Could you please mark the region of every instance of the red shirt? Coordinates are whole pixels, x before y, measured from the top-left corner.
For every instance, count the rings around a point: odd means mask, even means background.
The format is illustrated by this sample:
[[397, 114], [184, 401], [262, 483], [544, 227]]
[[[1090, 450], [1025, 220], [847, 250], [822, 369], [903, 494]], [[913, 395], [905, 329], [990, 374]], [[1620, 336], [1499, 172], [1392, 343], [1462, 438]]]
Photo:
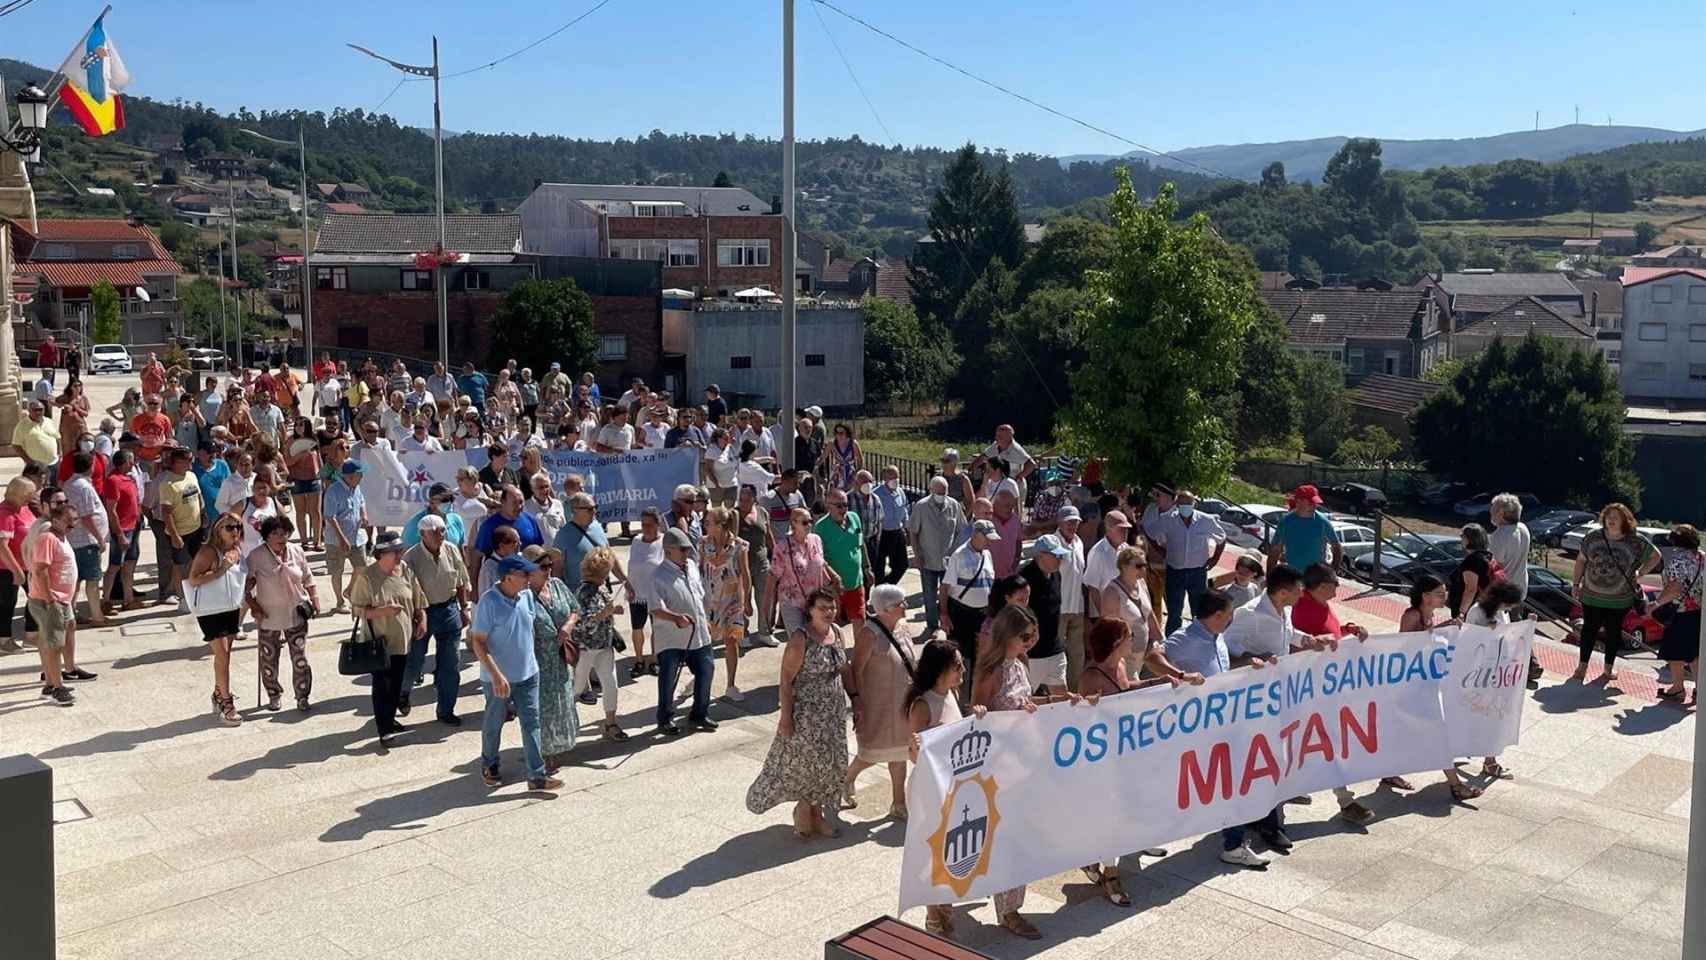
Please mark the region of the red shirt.
[[34, 516], [28, 505], [15, 506], [0, 500], [0, 544], [4, 544], [9, 549], [20, 567], [28, 570], [22, 555], [23, 542], [35, 520]]
[[[94, 453], [92, 456], [94, 461], [91, 472], [91, 482], [97, 491], [100, 491], [107, 474], [108, 458], [105, 454]], [[72, 455], [66, 455], [61, 458], [57, 473], [59, 485], [63, 486], [72, 476]]]
[[112, 505], [120, 528], [127, 532], [131, 532], [137, 529], [141, 514], [140, 505], [140, 494], [133, 476], [116, 473], [106, 478], [105, 486], [98, 487], [104, 499]]
[[1303, 592], [1292, 608], [1291, 617], [1294, 628], [1300, 633], [1311, 635], [1329, 635], [1335, 638], [1342, 638], [1344, 631], [1336, 615], [1328, 604], [1324, 604], [1316, 600], [1307, 592]]
[[137, 455], [138, 459], [151, 462], [158, 459], [161, 450], [173, 435], [172, 421], [163, 413], [150, 414], [145, 411], [133, 418], [131, 426], [133, 432], [137, 434], [141, 442]]
[[159, 395], [164, 388], [165, 372], [163, 365], [158, 361], [145, 365], [141, 373], [142, 388], [144, 395]]
[[58, 347], [52, 340], [41, 342], [38, 347], [38, 366], [45, 367], [52, 367], [57, 364], [59, 357]]

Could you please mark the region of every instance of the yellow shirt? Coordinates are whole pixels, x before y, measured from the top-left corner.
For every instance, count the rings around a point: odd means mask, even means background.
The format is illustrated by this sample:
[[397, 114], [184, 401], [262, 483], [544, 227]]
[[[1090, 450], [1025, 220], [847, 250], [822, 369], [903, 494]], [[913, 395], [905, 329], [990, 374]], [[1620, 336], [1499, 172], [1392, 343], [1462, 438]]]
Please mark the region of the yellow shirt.
[[406, 654], [413, 635], [414, 615], [423, 614], [428, 603], [418, 581], [408, 566], [399, 559], [398, 567], [391, 575], [384, 574], [375, 561], [356, 576], [350, 596], [351, 607], [357, 616], [374, 607], [397, 604], [403, 608], [401, 612], [376, 620], [365, 621], [375, 634], [384, 639], [388, 652], [394, 656]]
[[356, 379], [351, 381], [344, 391], [344, 398], [352, 408], [357, 407], [368, 399], [368, 388], [365, 382]]
[[58, 438], [57, 433], [45, 418], [39, 424], [26, 415], [16, 426], [12, 441], [30, 460], [44, 464], [52, 463], [59, 459]]
[[179, 536], [183, 536], [200, 529], [203, 510], [201, 490], [197, 477], [192, 473], [187, 473], [178, 479], [169, 479], [162, 483], [160, 489], [160, 500], [162, 508], [169, 511]]

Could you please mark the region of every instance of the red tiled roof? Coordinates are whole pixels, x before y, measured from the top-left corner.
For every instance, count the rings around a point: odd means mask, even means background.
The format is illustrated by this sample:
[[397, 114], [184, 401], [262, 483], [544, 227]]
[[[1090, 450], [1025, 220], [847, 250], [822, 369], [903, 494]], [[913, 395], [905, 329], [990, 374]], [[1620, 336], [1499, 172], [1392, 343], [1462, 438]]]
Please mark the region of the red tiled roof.
[[135, 287], [145, 284], [144, 275], [181, 274], [183, 268], [173, 259], [104, 262], [78, 261], [30, 261], [18, 263], [14, 269], [21, 274], [37, 274], [44, 277], [49, 285], [62, 288], [75, 288], [90, 287], [104, 279], [115, 287]]
[[347, 214], [362, 214], [367, 212], [365, 207], [358, 203], [340, 202], [332, 202], [325, 205], [327, 211], [334, 213]]
[[1630, 266], [1625, 268], [1621, 279], [1624, 287], [1635, 285], [1675, 274], [1686, 274], [1706, 280], [1706, 269], [1695, 268]]
[[880, 261], [874, 288], [866, 294], [890, 300], [903, 304], [911, 304], [913, 295], [906, 264], [903, 260], [887, 259]]
[[122, 219], [68, 219], [48, 220], [44, 219], [37, 222], [37, 229], [32, 232], [37, 240], [51, 242], [105, 241], [147, 243], [157, 259], [170, 259], [170, 255], [147, 226], [133, 225]]
[[823, 273], [822, 282], [828, 284], [845, 284], [849, 281], [851, 268], [859, 262], [857, 259], [847, 258], [835, 258], [828, 261]]

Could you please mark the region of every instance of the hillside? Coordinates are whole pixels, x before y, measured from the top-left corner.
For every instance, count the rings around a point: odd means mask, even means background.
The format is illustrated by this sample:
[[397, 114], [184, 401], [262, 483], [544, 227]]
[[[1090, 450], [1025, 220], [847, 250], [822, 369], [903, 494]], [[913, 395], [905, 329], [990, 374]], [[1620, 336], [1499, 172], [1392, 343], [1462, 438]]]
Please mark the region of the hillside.
[[[1487, 164], [1514, 159], [1552, 161], [1644, 143], [1679, 140], [1703, 135], [1706, 131], [1682, 132], [1646, 127], [1574, 124], [1536, 131], [1522, 131], [1487, 137], [1419, 140], [1381, 139], [1387, 168], [1417, 171], [1435, 167]], [[1349, 137], [1337, 136], [1317, 139], [1195, 147], [1172, 151], [1172, 155], [1233, 177], [1252, 181], [1258, 179], [1263, 168], [1275, 159], [1283, 163], [1291, 179], [1319, 182], [1331, 157], [1348, 141]], [[1147, 157], [1159, 166], [1194, 169], [1173, 159]], [[1106, 155], [1079, 155], [1063, 158], [1063, 162], [1106, 160]], [[1125, 156], [1148, 157], [1134, 152]]]

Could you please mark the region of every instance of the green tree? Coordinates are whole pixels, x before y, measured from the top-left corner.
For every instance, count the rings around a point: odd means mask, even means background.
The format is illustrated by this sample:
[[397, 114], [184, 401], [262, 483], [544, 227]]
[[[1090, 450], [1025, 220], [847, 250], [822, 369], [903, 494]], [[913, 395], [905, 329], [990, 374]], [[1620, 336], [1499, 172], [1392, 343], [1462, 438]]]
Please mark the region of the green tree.
[[1305, 449], [1310, 453], [1325, 458], [1330, 458], [1350, 431], [1350, 407], [1346, 396], [1342, 368], [1336, 363], [1322, 358], [1308, 358], [1300, 361], [1298, 367], [1299, 420], [1303, 435]]
[[1372, 199], [1380, 182], [1382, 170], [1382, 146], [1379, 140], [1368, 138], [1350, 138], [1331, 158], [1324, 172], [1323, 183], [1327, 188], [1340, 192], [1355, 203], [1366, 204]]
[[1281, 190], [1287, 185], [1286, 171], [1283, 162], [1276, 160], [1264, 167], [1261, 173], [1261, 185], [1267, 190]]
[[959, 361], [944, 335], [927, 335], [913, 307], [883, 298], [869, 298], [864, 305], [865, 341], [864, 381], [867, 398], [877, 403], [905, 403], [915, 406], [920, 402], [942, 400], [947, 383]]
[[1257, 316], [1248, 279], [1215, 255], [1215, 237], [1206, 218], [1198, 215], [1181, 224], [1173, 222], [1178, 206], [1173, 187], [1164, 185], [1151, 206], [1141, 204], [1128, 175], [1122, 170], [1109, 208], [1115, 234], [1112, 266], [1086, 277], [1090, 295], [1081, 343], [1085, 359], [1075, 378], [1073, 401], [1060, 420], [1060, 432], [1070, 449], [1106, 458], [1110, 484], [1145, 484], [1164, 477], [1184, 485], [1213, 488], [1226, 478], [1234, 457], [1232, 429], [1224, 414], [1237, 382], [1244, 338]]
[[1653, 246], [1655, 241], [1661, 233], [1661, 229], [1649, 221], [1643, 221], [1636, 222], [1634, 227], [1636, 251], [1644, 251]]
[[157, 231], [158, 238], [168, 251], [176, 254], [185, 243], [194, 239], [196, 233], [189, 226], [181, 222], [173, 220], [162, 224]]
[[594, 327], [594, 307], [590, 298], [572, 279], [520, 281], [504, 298], [492, 319], [493, 335], [486, 369], [499, 369], [511, 358], [528, 358], [536, 366], [558, 360], [566, 370], [590, 370], [596, 362], [598, 342]]
[[1050, 436], [1058, 411], [1071, 402], [1076, 372], [1084, 361], [1083, 332], [1085, 320], [1094, 301], [1087, 288], [1082, 285], [1051, 285], [1035, 291], [1010, 307], [998, 310], [990, 331], [979, 388], [964, 394], [964, 418], [971, 429], [989, 431], [1002, 422], [1011, 423], [1022, 435], [1036, 437]]
[[239, 254], [238, 261], [238, 277], [244, 285], [252, 289], [261, 289], [265, 287], [267, 278], [264, 262], [260, 256], [250, 251], [244, 251]]
[[91, 289], [91, 300], [93, 316], [93, 340], [98, 343], [118, 343], [122, 337], [122, 325], [120, 315], [120, 298], [114, 287], [108, 281], [100, 280]]
[[1237, 440], [1241, 449], [1283, 445], [1300, 429], [1299, 358], [1287, 347], [1287, 330], [1272, 311], [1259, 311], [1246, 336], [1237, 388]]
[[217, 340], [222, 316], [222, 307], [217, 285], [212, 279], [199, 277], [179, 284], [179, 290], [182, 330], [184, 334], [198, 341]]
[[1540, 272], [1546, 270], [1546, 262], [1532, 249], [1526, 247], [1516, 248], [1509, 258], [1510, 271], [1527, 273]]
[[1624, 401], [1615, 377], [1598, 352], [1584, 354], [1532, 333], [1514, 345], [1497, 338], [1484, 352], [1466, 361], [1444, 388], [1424, 402], [1412, 416], [1416, 450], [1434, 472], [1477, 488], [1528, 491], [1548, 502], [1587, 506], [1618, 499], [1638, 508], [1640, 485], [1632, 470], [1634, 447], [1623, 431]]
[[1462, 369], [1467, 362], [1466, 358], [1448, 358], [1438, 360], [1423, 373], [1420, 379], [1426, 381], [1443, 385], [1450, 383]]
[[1335, 461], [1344, 464], [1362, 466], [1377, 466], [1390, 461], [1400, 449], [1399, 442], [1380, 426], [1370, 424], [1365, 426], [1339, 444], [1334, 457]]
[[713, 181], [712, 186], [716, 188], [727, 188], [735, 186], [727, 171], [720, 170]]
[[[952, 326], [961, 313], [961, 302], [994, 262], [1010, 270], [1020, 265], [1025, 253], [1023, 230], [1012, 182], [1005, 168], [993, 175], [985, 167], [974, 144], [967, 143], [943, 172], [942, 184], [935, 193], [928, 218], [929, 242], [918, 243], [907, 263], [913, 298], [921, 319]], [[970, 361], [976, 354], [973, 349], [986, 330], [954, 328], [956, 346]]]

